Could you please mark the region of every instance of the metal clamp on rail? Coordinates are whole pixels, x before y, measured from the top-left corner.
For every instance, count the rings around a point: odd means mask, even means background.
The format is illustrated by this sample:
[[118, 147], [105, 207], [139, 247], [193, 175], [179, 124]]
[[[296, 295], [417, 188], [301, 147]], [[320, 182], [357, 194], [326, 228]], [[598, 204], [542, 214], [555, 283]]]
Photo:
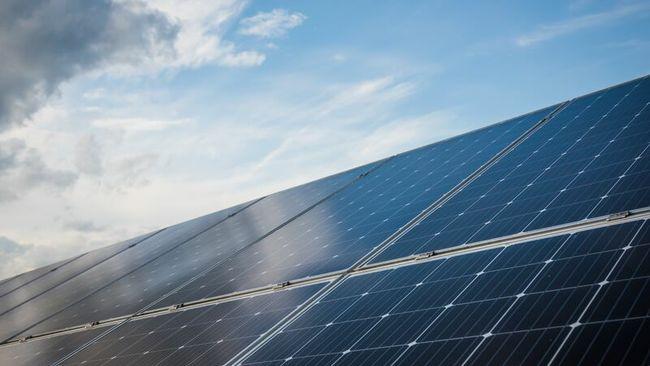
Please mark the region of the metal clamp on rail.
[[281, 289], [290, 285], [292, 283], [289, 281], [284, 281], [286, 282], [279, 283], [273, 286], [273, 289]]
[[29, 335], [28, 336], [22, 337], [18, 339], [19, 344], [20, 343], [23, 343], [27, 341], [33, 337], [34, 336]]
[[606, 220], [609, 221], [613, 221], [625, 218], [631, 215], [631, 212], [629, 211], [621, 211], [623, 212], [614, 213], [609, 215]]
[[175, 304], [171, 306], [169, 306], [167, 310], [170, 312], [180, 309], [180, 308], [184, 306], [183, 305], [182, 303], [180, 304]]
[[86, 329], [91, 328], [99, 324], [99, 321], [94, 321], [84, 324], [83, 328]]
[[415, 257], [415, 260], [420, 260], [430, 258], [438, 254], [437, 253], [434, 249], [434, 251], [427, 252], [419, 254], [418, 253]]

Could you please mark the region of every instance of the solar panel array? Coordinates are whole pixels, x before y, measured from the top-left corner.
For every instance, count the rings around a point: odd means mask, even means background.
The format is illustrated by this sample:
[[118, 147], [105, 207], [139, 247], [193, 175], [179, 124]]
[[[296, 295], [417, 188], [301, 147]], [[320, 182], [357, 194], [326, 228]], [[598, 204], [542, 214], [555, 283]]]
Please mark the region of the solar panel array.
[[131, 365], [273, 365], [582, 364], [649, 364], [650, 360], [650, 227], [650, 158], [650, 79], [644, 77], [367, 165], [280, 192], [7, 279], [0, 282], [0, 364]]

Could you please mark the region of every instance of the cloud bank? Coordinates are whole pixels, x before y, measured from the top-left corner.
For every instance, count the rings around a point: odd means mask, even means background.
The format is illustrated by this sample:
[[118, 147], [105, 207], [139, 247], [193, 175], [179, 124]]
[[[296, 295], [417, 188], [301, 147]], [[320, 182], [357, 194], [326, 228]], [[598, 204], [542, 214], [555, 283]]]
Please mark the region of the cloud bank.
[[21, 123], [28, 118], [52, 95], [56, 93], [60, 84], [80, 73], [110, 64], [123, 64], [136, 63], [143, 59], [170, 58], [174, 53], [173, 43], [179, 30], [177, 25], [173, 23], [161, 12], [147, 8], [140, 2], [114, 2], [107, 0], [59, 0], [55, 1], [41, 0], [26, 1], [18, 0], [8, 0], [0, 2], [0, 48], [3, 52], [0, 70], [0, 131]]

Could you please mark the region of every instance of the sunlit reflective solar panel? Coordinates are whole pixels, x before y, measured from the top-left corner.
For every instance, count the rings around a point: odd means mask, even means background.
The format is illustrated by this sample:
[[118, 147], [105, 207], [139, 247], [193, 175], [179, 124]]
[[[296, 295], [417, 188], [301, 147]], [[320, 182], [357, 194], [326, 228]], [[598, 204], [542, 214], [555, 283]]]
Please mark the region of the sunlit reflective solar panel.
[[0, 335], [4, 336], [12, 329], [23, 327], [22, 333], [9, 334], [15, 337], [44, 332], [136, 312], [146, 307], [168, 292], [199, 273], [204, 268], [224, 259], [240, 248], [244, 247], [277, 227], [291, 217], [350, 182], [375, 165], [371, 164], [271, 195], [260, 200], [238, 206], [168, 228], [143, 241], [125, 253], [107, 260], [42, 296], [0, 317], [0, 324], [10, 324], [5, 331], [0, 330]]
[[576, 99], [569, 104], [539, 130], [378, 257], [376, 262], [451, 246], [464, 244], [551, 226], [621, 211], [644, 207], [650, 205], [650, 175], [647, 167], [650, 160], [647, 150], [650, 143], [650, 80], [640, 79]]
[[0, 364], [129, 365], [243, 365], [485, 365], [522, 364], [582, 365], [604, 364], [647, 365], [650, 361], [650, 222], [650, 158], [650, 80], [644, 77], [261, 198], [0, 281]]
[[266, 238], [234, 256], [171, 296], [165, 303], [169, 304], [237, 291], [348, 268], [454, 186], [552, 111], [551, 107], [493, 126], [396, 156], [372, 172]]
[[[562, 364], [593, 364], [601, 357], [616, 359], [623, 354], [633, 364], [642, 364], [650, 355], [647, 345], [648, 333], [610, 350], [589, 344], [584, 339], [604, 328], [601, 344], [612, 344], [616, 341], [606, 337], [616, 331], [641, 332], [649, 321], [647, 292], [650, 258], [650, 228], [641, 221], [464, 254], [354, 277], [315, 304], [246, 360], [245, 365], [291, 360], [288, 364], [333, 363], [347, 365], [368, 365], [388, 359], [400, 365], [459, 364], [494, 365], [546, 363], [556, 359]], [[595, 354], [581, 360], [585, 352]]]

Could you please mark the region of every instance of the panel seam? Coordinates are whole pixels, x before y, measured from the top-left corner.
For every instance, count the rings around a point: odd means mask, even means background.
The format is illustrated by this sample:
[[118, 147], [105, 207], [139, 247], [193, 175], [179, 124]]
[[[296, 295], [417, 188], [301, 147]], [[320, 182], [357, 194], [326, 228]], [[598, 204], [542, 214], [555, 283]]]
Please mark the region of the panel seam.
[[30, 280], [25, 283], [20, 285], [15, 288], [0, 295], [0, 299], [5, 296], [18, 290], [51, 273], [57, 270], [78, 259], [88, 254], [90, 252], [86, 252], [74, 257], [70, 258], [66, 260], [60, 265]]
[[227, 362], [225, 366], [239, 365], [294, 320], [301, 315], [317, 302], [333, 290], [354, 271], [363, 267], [389, 247], [418, 224], [429, 216], [496, 163], [541, 128], [574, 100], [575, 98], [558, 104], [556, 108], [541, 119], [487, 161], [459, 183], [436, 200], [417, 215], [357, 261], [342, 274], [319, 291], [320, 295], [316, 296], [312, 300], [305, 303], [295, 311], [293, 316], [289, 316], [285, 322], [279, 322], [261, 337], [257, 339]]
[[[345, 184], [288, 219], [266, 233], [234, 252], [228, 257], [223, 259], [212, 265], [207, 267], [196, 275], [142, 308], [136, 312], [124, 318], [121, 322], [82, 345], [53, 364], [58, 365], [67, 360], [127, 322], [134, 317], [146, 311], [161, 301], [193, 282], [221, 264], [276, 232], [322, 203], [350, 186], [354, 183], [383, 166], [389, 161], [393, 159], [395, 155], [382, 159], [369, 169], [361, 173]], [[257, 201], [253, 202], [253, 204], [264, 198], [264, 196]], [[250, 205], [244, 208], [250, 207]]]
[[413, 255], [375, 264], [359, 268], [352, 271], [344, 270], [327, 273], [323, 275], [292, 280], [287, 286], [280, 288], [273, 286], [266, 286], [227, 294], [180, 304], [170, 307], [158, 308], [139, 314], [132, 314], [98, 321], [91, 327], [80, 325], [56, 330], [31, 336], [23, 340], [14, 340], [0, 345], [0, 348], [23, 342], [80, 332], [101, 327], [113, 326], [127, 319], [134, 320], [156, 317], [174, 311], [186, 311], [222, 303], [274, 293], [300, 287], [329, 282], [344, 275], [356, 276], [398, 268], [456, 256], [469, 254], [505, 246], [522, 244], [541, 239], [545, 239], [618, 225], [650, 219], [650, 207], [625, 212], [625, 214], [617, 213], [536, 230], [529, 232], [515, 234], [465, 245], [448, 248], [431, 255]]
[[[132, 273], [147, 264], [159, 258], [163, 255], [177, 248], [206, 231], [220, 224], [261, 200], [265, 198], [262, 197], [252, 201], [234, 213], [225, 217], [202, 231], [182, 241], [178, 244], [170, 248], [166, 251], [119, 277], [113, 280], [72, 303], [42, 319], [19, 332], [14, 334], [0, 342], [1, 345], [39, 324], [64, 311], [72, 306], [89, 297]], [[147, 235], [140, 240], [132, 244], [77, 274], [71, 277], [42, 293], [38, 295], [38, 296], [68, 282], [91, 269], [111, 259], [146, 240], [155, 236], [164, 231], [169, 229], [171, 227], [165, 227]]]

